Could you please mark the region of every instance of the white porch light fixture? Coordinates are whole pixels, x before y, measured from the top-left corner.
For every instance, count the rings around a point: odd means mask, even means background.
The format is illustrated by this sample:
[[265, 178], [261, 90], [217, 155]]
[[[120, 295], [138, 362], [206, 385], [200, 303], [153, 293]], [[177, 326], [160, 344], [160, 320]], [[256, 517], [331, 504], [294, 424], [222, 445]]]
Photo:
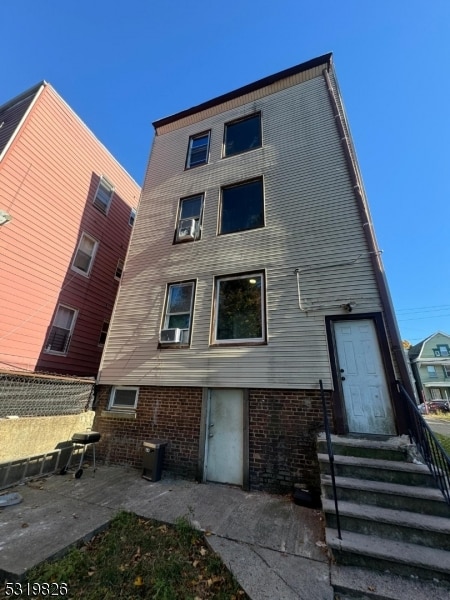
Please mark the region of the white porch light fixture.
[[11, 221], [12, 218], [10, 214], [9, 214], [5, 211], [0, 209], [0, 226], [4, 225]]

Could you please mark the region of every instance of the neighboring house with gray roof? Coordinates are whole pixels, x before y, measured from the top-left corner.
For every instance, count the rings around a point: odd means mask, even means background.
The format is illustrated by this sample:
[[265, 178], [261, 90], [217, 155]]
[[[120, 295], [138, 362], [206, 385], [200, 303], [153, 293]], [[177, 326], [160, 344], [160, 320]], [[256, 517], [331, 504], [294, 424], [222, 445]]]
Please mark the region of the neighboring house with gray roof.
[[426, 400], [441, 399], [450, 399], [450, 335], [441, 332], [437, 332], [409, 349], [409, 356], [419, 396], [422, 401]]
[[50, 84], [43, 81], [0, 106], [0, 251], [1, 261], [0, 304], [1, 308], [0, 371], [36, 371], [85, 376], [96, 376], [119, 284], [141, 188], [94, 135]]

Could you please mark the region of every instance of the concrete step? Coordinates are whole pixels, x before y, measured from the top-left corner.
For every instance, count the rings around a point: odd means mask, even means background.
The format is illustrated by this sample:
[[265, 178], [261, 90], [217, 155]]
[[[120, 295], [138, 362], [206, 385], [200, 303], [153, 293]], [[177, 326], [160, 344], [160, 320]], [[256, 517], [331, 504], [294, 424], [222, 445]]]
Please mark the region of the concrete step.
[[[371, 459], [357, 457], [336, 455], [334, 458], [335, 472], [337, 476], [350, 477], [408, 485], [414, 485], [426, 487], [435, 487], [435, 482], [427, 466], [425, 465], [391, 460]], [[330, 467], [328, 454], [318, 454], [321, 472], [325, 474], [330, 474]]]
[[[386, 460], [402, 461], [407, 460], [409, 451], [412, 447], [407, 436], [393, 437], [386, 440], [369, 439], [361, 438], [354, 438], [332, 435], [331, 440], [334, 455], [350, 456]], [[327, 454], [327, 444], [325, 434], [320, 434], [317, 441], [319, 453]]]
[[338, 539], [336, 529], [326, 528], [326, 542], [338, 564], [356, 566], [373, 569], [379, 571], [384, 571], [406, 577], [417, 577], [422, 579], [442, 581], [450, 583], [450, 552], [443, 550], [392, 540], [346, 531], [342, 532], [342, 540]]
[[[384, 508], [374, 506], [362, 505], [344, 501], [338, 503], [340, 522], [342, 530], [365, 534], [398, 541], [446, 550], [450, 549], [450, 520], [444, 517], [440, 517]], [[323, 505], [327, 525], [332, 528], [336, 528], [337, 524], [334, 501], [324, 498]]]
[[434, 582], [419, 580], [414, 577], [403, 577], [385, 572], [381, 573], [368, 569], [349, 566], [331, 565], [330, 581], [337, 599], [344, 600], [442, 600], [450, 596], [450, 587], [446, 586], [444, 581], [440, 586]]
[[[338, 501], [347, 501], [387, 508], [443, 517], [450, 518], [450, 507], [446, 503], [441, 492], [436, 488], [412, 486], [347, 477], [336, 477], [337, 493]], [[325, 498], [333, 499], [331, 475], [321, 475], [321, 481], [322, 491]]]

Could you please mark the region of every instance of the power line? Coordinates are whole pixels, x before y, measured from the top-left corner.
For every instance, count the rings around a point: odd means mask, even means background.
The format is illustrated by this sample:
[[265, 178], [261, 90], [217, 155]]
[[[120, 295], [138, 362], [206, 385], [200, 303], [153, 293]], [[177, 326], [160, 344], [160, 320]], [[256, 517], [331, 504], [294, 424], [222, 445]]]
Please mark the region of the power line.
[[399, 318], [398, 320], [399, 322], [417, 320], [422, 320], [439, 318], [444, 317], [449, 317], [450, 313], [447, 314], [437, 315], [430, 315], [422, 317], [421, 317]]
[[400, 308], [395, 311], [398, 313], [415, 311], [420, 312], [436, 311], [443, 310], [447, 310], [450, 308], [450, 304], [446, 304], [448, 305], [440, 305], [424, 307], [408, 308]]

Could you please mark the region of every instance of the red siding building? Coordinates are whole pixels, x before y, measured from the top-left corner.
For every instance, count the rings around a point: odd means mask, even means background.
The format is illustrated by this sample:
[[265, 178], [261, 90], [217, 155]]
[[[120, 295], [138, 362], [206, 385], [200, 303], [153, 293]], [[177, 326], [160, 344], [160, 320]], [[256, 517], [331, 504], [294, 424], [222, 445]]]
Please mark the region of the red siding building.
[[96, 375], [124, 264], [140, 193], [139, 186], [50, 85], [43, 82], [0, 107], [0, 370], [32, 370], [86, 376]]

